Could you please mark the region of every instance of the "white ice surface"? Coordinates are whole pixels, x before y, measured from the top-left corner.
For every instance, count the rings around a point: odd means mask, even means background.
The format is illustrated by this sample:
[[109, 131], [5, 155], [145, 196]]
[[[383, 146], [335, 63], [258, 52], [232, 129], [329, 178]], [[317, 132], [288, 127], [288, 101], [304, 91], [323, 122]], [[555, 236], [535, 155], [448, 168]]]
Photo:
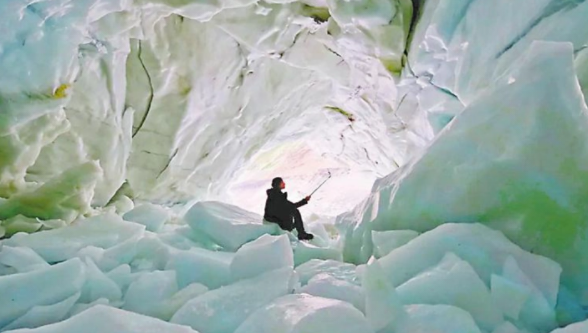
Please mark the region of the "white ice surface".
[[313, 277], [319, 274], [327, 274], [339, 279], [358, 285], [360, 285], [356, 272], [356, 266], [352, 264], [331, 260], [327, 260], [313, 259], [297, 267], [296, 270], [299, 275], [301, 284], [304, 285], [308, 283]]
[[518, 320], [520, 312], [524, 304], [529, 298], [531, 291], [528, 287], [509, 280], [498, 275], [491, 275], [491, 296], [494, 303], [501, 308], [505, 316], [509, 317], [511, 319]]
[[397, 287], [398, 297], [406, 304], [444, 304], [456, 306], [470, 313], [480, 328], [491, 331], [504, 321], [499, 307], [494, 303], [489, 290], [470, 265], [449, 251], [437, 266], [423, 272]]
[[190, 284], [195, 282], [200, 283], [210, 288], [217, 288], [223, 285], [227, 284], [231, 281], [230, 266], [234, 255], [232, 253], [216, 252], [198, 248], [194, 248], [186, 251], [174, 251], [171, 255], [165, 267], [166, 270], [172, 270], [176, 271], [178, 286], [183, 288]]
[[513, 324], [511, 322], [505, 321], [495, 329], [492, 333], [518, 333], [523, 332], [525, 331], [521, 331]]
[[442, 333], [453, 333], [457, 332], [464, 333], [480, 333], [482, 332], [476, 325], [470, 314], [459, 308], [447, 305], [411, 305], [406, 308], [407, 317], [400, 325], [396, 332], [401, 333], [423, 333], [427, 332]]
[[381, 265], [391, 279], [393, 284], [400, 285], [430, 267], [440, 262], [447, 252], [452, 252], [471, 266], [486, 286], [490, 287], [491, 275], [496, 272], [502, 273], [505, 261], [512, 256], [536, 287], [540, 290], [551, 306], [555, 305], [559, 284], [559, 276], [561, 269], [557, 263], [546, 258], [526, 252], [511, 242], [500, 233], [480, 224], [445, 224], [420, 236], [403, 246], [395, 250], [380, 260]]
[[256, 240], [243, 245], [236, 253], [231, 263], [230, 268], [231, 277], [233, 281], [251, 278], [269, 271], [285, 268], [294, 268], [294, 259], [288, 236], [286, 235], [277, 236], [263, 235]]
[[242, 280], [234, 284], [214, 290], [208, 292], [191, 300], [178, 310], [172, 318], [170, 322], [190, 326], [196, 330], [209, 333], [231, 333], [256, 310], [269, 304], [278, 297], [286, 295], [292, 291], [296, 280], [291, 268], [285, 268], [269, 272], [248, 280]]
[[[73, 259], [48, 267], [24, 273], [14, 274], [0, 277], [0, 293], [2, 296], [0, 299], [0, 328], [5, 326], [25, 314], [32, 308], [39, 305], [51, 305], [61, 302], [75, 294], [79, 293], [85, 280], [84, 266], [79, 259]], [[44, 281], [44, 283], [37, 283], [40, 281]]]
[[[110, 212], [64, 228], [19, 236], [21, 242], [28, 241], [42, 251], [47, 251], [40, 240], [59, 231], [62, 238], [69, 236], [62, 255], [74, 257], [64, 262], [50, 264], [27, 248], [2, 245], [0, 257], [6, 270], [0, 276], [0, 290], [11, 290], [3, 295], [14, 296], [3, 307], [9, 306], [12, 311], [0, 313], [1, 324], [7, 328], [46, 326], [50, 330], [54, 323], [84, 313], [99, 304], [189, 326], [200, 332], [232, 333], [236, 330], [252, 330], [281, 329], [290, 332], [302, 332], [306, 329], [348, 329], [356, 327], [375, 332], [411, 332], [418, 328], [448, 332], [457, 327], [474, 332], [478, 329], [488, 332], [509, 328], [504, 320], [510, 320], [521, 328], [520, 332], [546, 332], [559, 322], [566, 323], [583, 318], [583, 311], [576, 298], [568, 292], [559, 295], [559, 266], [550, 260], [524, 251], [511, 243], [498, 232], [479, 224], [447, 224], [419, 235], [379, 259], [372, 258], [368, 264], [359, 266], [340, 262], [339, 242], [327, 242], [323, 249], [339, 254], [338, 260], [322, 259], [325, 251], [307, 251], [304, 264], [295, 266], [297, 249], [316, 246], [296, 240], [286, 233], [279, 236], [265, 235], [245, 243], [235, 253], [223, 251], [212, 243], [203, 244], [189, 240], [197, 231], [166, 226], [157, 233], [144, 231], [144, 226], [124, 221], [108, 224]], [[98, 222], [115, 227], [114, 238], [130, 233], [117, 244], [113, 238], [80, 237], [79, 230]], [[272, 321], [261, 321], [257, 318], [292, 304], [305, 304], [299, 320], [286, 316], [272, 316]], [[181, 242], [183, 250], [167, 244], [169, 233], [175, 233], [173, 244]], [[549, 302], [549, 295], [557, 295], [557, 304]], [[49, 279], [47, 284], [34, 284], [38, 279]], [[330, 319], [340, 317], [342, 312], [347, 322]], [[115, 316], [126, 316], [126, 312], [116, 312]], [[286, 301], [277, 300], [287, 295]], [[249, 221], [258, 227], [258, 221]], [[98, 236], [104, 230], [98, 227]], [[22, 267], [17, 260], [23, 258]]]
[[118, 284], [113, 281], [98, 268], [91, 259], [87, 258], [84, 261], [85, 263], [86, 281], [82, 289], [82, 293], [80, 297], [80, 303], [90, 303], [101, 298], [105, 298], [112, 302], [120, 301], [122, 297], [122, 292]]
[[313, 259], [331, 260], [340, 261], [342, 260], [342, 255], [340, 250], [329, 246], [319, 246], [312, 244], [318, 241], [313, 241], [312, 243], [298, 242], [293, 249], [294, 253], [294, 262], [296, 266], [300, 265]]
[[12, 247], [7, 245], [3, 245], [0, 254], [0, 263], [6, 266], [14, 268], [16, 272], [22, 273], [27, 271], [49, 266], [46, 261], [42, 258], [34, 251], [30, 248], [26, 247]]
[[167, 220], [169, 217], [169, 213], [165, 209], [160, 206], [153, 205], [153, 204], [146, 203], [137, 206], [123, 215], [123, 219], [145, 225], [147, 230], [155, 232], [159, 230]]
[[78, 292], [60, 302], [48, 305], [38, 305], [33, 307], [23, 315], [9, 324], [2, 328], [2, 330], [12, 330], [20, 328], [34, 328], [58, 322], [64, 319], [70, 311], [75, 303], [79, 300], [81, 294]]
[[196, 232], [204, 233], [218, 244], [230, 251], [235, 251], [245, 243], [256, 239], [266, 233], [278, 233], [279, 227], [275, 224], [262, 224], [262, 217], [258, 215], [238, 207], [218, 202], [198, 202], [186, 213], [185, 220]]
[[123, 309], [137, 313], [165, 320], [169, 320], [173, 314], [178, 309], [170, 308], [166, 301], [178, 292], [178, 288], [175, 271], [155, 271], [141, 274], [138, 278], [131, 283], [125, 295]]
[[30, 248], [40, 255], [42, 258], [51, 263], [61, 261], [75, 257], [78, 251], [87, 246], [94, 246], [106, 249], [124, 244], [124, 241], [133, 236], [143, 234], [144, 226], [132, 223], [125, 223], [120, 216], [112, 214], [106, 214], [83, 220], [70, 227], [30, 234], [18, 234], [4, 242], [5, 245], [16, 246], [21, 246]]
[[[583, 295], [587, 265], [582, 263], [584, 250], [588, 245], [583, 237], [588, 214], [582, 201], [588, 190], [579, 180], [586, 176], [588, 111], [576, 77], [573, 45], [569, 43], [541, 42], [537, 41], [529, 46], [521, 57], [511, 62], [508, 70], [478, 96], [430, 145], [425, 151], [399, 171], [375, 182], [372, 196], [366, 200], [365, 212], [360, 206], [360, 225], [352, 225], [352, 237], [346, 236], [351, 246], [357, 248], [360, 242], [365, 249], [365, 253], [357, 253], [355, 258], [349, 256], [348, 260], [365, 262], [371, 253], [369, 237], [363, 235], [373, 230], [411, 229], [421, 232], [447, 222], [479, 222], [501, 231], [515, 243], [527, 250], [553, 259], [563, 267], [562, 279], [577, 295]], [[539, 282], [550, 274], [529, 274], [552, 305], [555, 301], [556, 290], [551, 277]]]
[[372, 231], [372, 240], [374, 244], [374, 255], [379, 258], [386, 255], [395, 249], [407, 243], [419, 235], [419, 233], [415, 231], [409, 230], [392, 230], [390, 231]]
[[389, 281], [385, 275], [378, 261], [371, 261], [366, 268], [362, 277], [362, 283], [365, 293], [365, 309], [366, 317], [374, 331], [389, 330], [397, 330], [406, 318], [406, 313], [401, 300], [394, 287]]
[[365, 313], [365, 296], [363, 290], [360, 286], [351, 283], [334, 277], [331, 274], [323, 273], [315, 276], [309, 280], [307, 285], [299, 289], [299, 293], [305, 293], [310, 295], [340, 300], [351, 304], [359, 310]]
[[303, 294], [297, 295], [288, 295], [277, 299], [269, 305], [259, 309], [249, 316], [234, 333], [291, 333], [314, 332], [324, 332], [355, 333], [360, 332], [367, 333], [374, 332], [361, 312], [347, 303], [335, 300]]
[[59, 333], [74, 332], [97, 333], [115, 332], [118, 333], [157, 333], [161, 332], [172, 333], [193, 333], [198, 331], [193, 330], [188, 327], [169, 323], [146, 316], [102, 305], [96, 305], [76, 316], [62, 322], [34, 329], [24, 329], [8, 331], [12, 333]]
[[582, 322], [569, 325], [564, 328], [554, 330], [552, 333], [580, 333], [587, 332], [588, 330], [588, 320]]

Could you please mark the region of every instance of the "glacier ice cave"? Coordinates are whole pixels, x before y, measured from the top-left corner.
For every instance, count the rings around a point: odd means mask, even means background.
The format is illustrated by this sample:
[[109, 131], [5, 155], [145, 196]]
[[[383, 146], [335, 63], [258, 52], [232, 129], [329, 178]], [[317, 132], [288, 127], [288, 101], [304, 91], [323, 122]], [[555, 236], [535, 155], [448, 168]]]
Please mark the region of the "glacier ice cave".
[[[0, 0], [0, 333], [147, 333], [588, 333], [588, 123], [588, 0]], [[314, 240], [298, 241], [294, 234], [262, 220], [266, 189], [275, 175], [285, 178], [290, 198], [303, 198], [321, 182], [329, 171], [332, 177], [301, 210]]]

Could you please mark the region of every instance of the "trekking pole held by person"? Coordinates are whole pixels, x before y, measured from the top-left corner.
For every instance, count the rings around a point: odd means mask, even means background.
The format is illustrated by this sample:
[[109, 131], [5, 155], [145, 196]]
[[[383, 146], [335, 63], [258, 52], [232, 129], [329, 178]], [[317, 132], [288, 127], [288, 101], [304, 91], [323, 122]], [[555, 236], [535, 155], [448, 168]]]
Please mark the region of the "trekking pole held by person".
[[306, 197], [307, 199], [308, 200], [309, 200], [311, 196], [331, 178], [331, 174], [329, 170], [328, 172], [328, 176], [327, 179], [324, 180], [310, 195]]

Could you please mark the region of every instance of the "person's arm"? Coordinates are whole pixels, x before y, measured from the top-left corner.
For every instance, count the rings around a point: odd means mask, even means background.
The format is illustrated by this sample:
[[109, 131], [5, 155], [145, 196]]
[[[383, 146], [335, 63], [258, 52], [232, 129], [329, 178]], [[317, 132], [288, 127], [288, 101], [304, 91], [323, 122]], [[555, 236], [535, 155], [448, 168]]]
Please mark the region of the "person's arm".
[[310, 196], [307, 196], [307, 197], [296, 203], [294, 203], [294, 205], [297, 209], [298, 208], [307, 204], [308, 204], [309, 199], [310, 201]]

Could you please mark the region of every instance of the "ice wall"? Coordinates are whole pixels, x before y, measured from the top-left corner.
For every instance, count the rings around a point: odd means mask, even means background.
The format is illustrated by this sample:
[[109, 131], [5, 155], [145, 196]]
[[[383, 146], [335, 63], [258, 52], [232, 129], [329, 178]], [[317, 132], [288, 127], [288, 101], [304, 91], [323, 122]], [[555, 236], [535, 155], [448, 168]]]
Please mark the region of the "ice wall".
[[[376, 182], [371, 196], [353, 212], [340, 217], [339, 222], [346, 237], [345, 244], [349, 249], [361, 247], [361, 251], [348, 251], [345, 259], [364, 263], [372, 253], [371, 230], [408, 229], [423, 232], [445, 222], [482, 222], [502, 232], [527, 250], [544, 255], [559, 262], [563, 266], [562, 280], [584, 303], [588, 302], [586, 249], [587, 213], [584, 202], [588, 190], [583, 181], [587, 175], [588, 150], [587, 141], [588, 119], [585, 95], [586, 72], [585, 49], [588, 27], [583, 19], [588, 13], [588, 3], [580, 1], [487, 2], [483, 1], [441, 1], [426, 3], [409, 54], [410, 67], [406, 68], [407, 99], [413, 99], [413, 106], [428, 113], [430, 118], [436, 114], [444, 114], [448, 120], [457, 115], [422, 152], [399, 170]], [[464, 106], [458, 113], [453, 107], [455, 100]], [[446, 99], [436, 99], [440, 94]]]
[[586, 1], [561, 1], [543, 0], [524, 2], [501, 1], [441, 0], [441, 1], [424, 1], [408, 54], [408, 60], [406, 68], [407, 80], [400, 84], [400, 94], [403, 98], [407, 113], [415, 107], [427, 112], [430, 123], [439, 130], [456, 114], [475, 100], [477, 96], [489, 87], [511, 67], [512, 63], [525, 53], [533, 42], [538, 40], [568, 42], [573, 44], [576, 66], [578, 70], [578, 78], [585, 88], [586, 73], [584, 56], [588, 26], [583, 22], [588, 9]]
[[[183, 202], [195, 198], [212, 198], [224, 194], [230, 181], [261, 151], [294, 142], [308, 142], [317, 155], [330, 156], [339, 167], [383, 176], [403, 161], [412, 147], [424, 142], [407, 139], [412, 131], [402, 130], [400, 121], [393, 111], [396, 91], [392, 75], [399, 72], [412, 16], [412, 4], [408, 0], [375, 2], [374, 10], [342, 1], [288, 2], [221, 1], [208, 4], [188, 1], [58, 0], [34, 1], [21, 0], [3, 3], [0, 19], [0, 152], [0, 198], [11, 198], [16, 195], [39, 196], [38, 200], [26, 202], [3, 219], [19, 213], [31, 217], [72, 219], [97, 207], [128, 197], [166, 203]], [[56, 203], [72, 211], [67, 217], [62, 214], [37, 215], [34, 206], [47, 197], [37, 193], [43, 186], [50, 187], [53, 194], [62, 196], [73, 187], [85, 189], [74, 203]], [[95, 169], [88, 173], [86, 163], [93, 163]]]

